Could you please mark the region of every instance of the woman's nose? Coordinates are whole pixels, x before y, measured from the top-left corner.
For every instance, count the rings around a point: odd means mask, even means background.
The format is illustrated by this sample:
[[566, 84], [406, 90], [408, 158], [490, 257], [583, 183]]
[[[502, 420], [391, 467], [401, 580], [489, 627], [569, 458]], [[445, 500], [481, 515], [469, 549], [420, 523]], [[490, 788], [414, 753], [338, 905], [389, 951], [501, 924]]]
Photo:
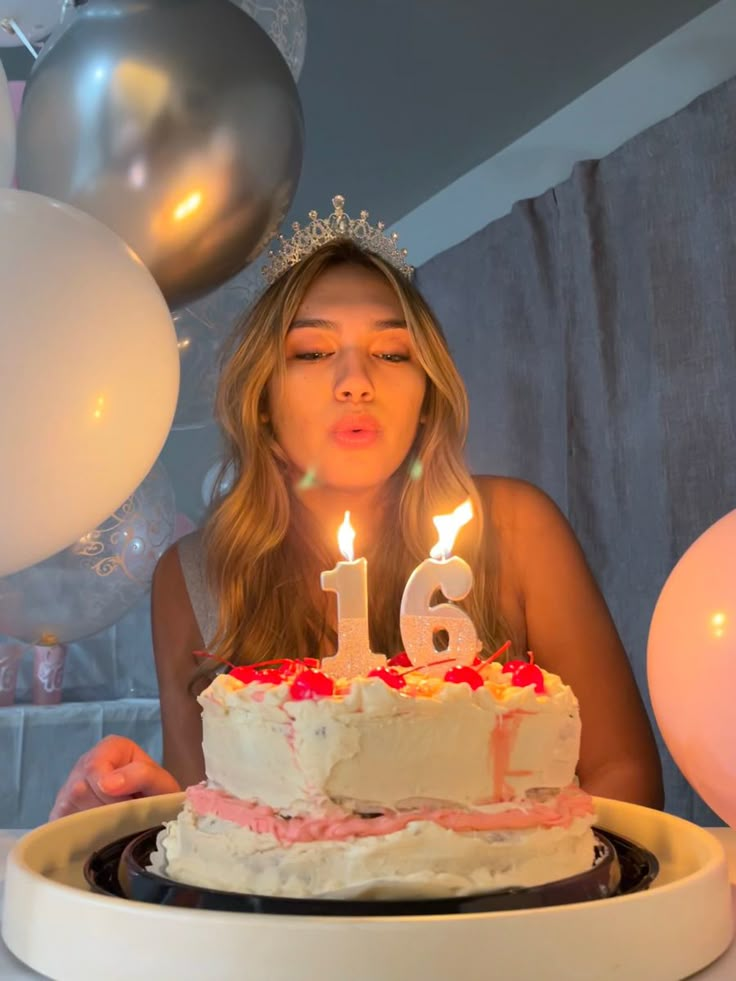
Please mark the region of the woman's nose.
[[353, 402], [371, 401], [375, 395], [374, 386], [369, 371], [368, 356], [354, 349], [350, 349], [341, 353], [337, 360], [334, 392], [338, 401]]

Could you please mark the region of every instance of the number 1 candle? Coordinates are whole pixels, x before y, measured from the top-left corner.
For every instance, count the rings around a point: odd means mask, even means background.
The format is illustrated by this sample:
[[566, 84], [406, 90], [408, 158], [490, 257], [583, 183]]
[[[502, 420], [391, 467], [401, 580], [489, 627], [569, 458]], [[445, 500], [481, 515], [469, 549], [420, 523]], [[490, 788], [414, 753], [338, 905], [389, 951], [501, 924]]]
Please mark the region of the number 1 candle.
[[368, 622], [367, 563], [365, 558], [354, 559], [353, 545], [355, 533], [350, 522], [350, 512], [346, 510], [344, 520], [338, 530], [338, 545], [345, 561], [338, 562], [335, 568], [321, 573], [321, 586], [323, 590], [336, 592], [337, 596], [338, 618], [338, 649], [336, 655], [322, 659], [322, 669], [332, 677], [351, 677], [366, 673], [378, 664], [378, 659], [370, 652]]
[[[467, 500], [450, 514], [432, 518], [439, 535], [438, 542], [430, 552], [430, 558], [421, 563], [412, 573], [407, 582], [401, 602], [400, 628], [403, 644], [410, 659], [415, 666], [427, 666], [431, 661], [454, 657], [458, 663], [469, 665], [481, 647], [474, 625], [466, 613], [452, 603], [431, 604], [431, 597], [439, 588], [448, 600], [462, 600], [470, 591], [473, 582], [472, 571], [464, 560], [451, 554], [457, 533], [473, 516], [471, 500]], [[445, 630], [449, 638], [447, 648], [437, 652], [434, 643], [435, 633]], [[448, 668], [446, 663], [435, 670], [443, 674]], [[428, 673], [434, 673], [430, 666]]]

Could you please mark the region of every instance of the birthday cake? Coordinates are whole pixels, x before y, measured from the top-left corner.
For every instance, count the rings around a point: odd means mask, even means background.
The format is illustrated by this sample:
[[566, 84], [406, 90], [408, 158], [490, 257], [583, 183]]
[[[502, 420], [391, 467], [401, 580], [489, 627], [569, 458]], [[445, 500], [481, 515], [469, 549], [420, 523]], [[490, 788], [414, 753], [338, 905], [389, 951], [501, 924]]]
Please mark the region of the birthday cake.
[[151, 860], [153, 870], [181, 882], [227, 891], [289, 897], [396, 898], [465, 895], [509, 887], [529, 887], [589, 870], [594, 860], [593, 799], [575, 784], [575, 770], [579, 755], [580, 723], [576, 697], [559, 677], [526, 662], [479, 662], [428, 673], [414, 668], [401, 656], [359, 677], [332, 679], [312, 665], [286, 661], [280, 669], [244, 667], [218, 676], [201, 695], [206, 781], [188, 789], [182, 812], [161, 831]]

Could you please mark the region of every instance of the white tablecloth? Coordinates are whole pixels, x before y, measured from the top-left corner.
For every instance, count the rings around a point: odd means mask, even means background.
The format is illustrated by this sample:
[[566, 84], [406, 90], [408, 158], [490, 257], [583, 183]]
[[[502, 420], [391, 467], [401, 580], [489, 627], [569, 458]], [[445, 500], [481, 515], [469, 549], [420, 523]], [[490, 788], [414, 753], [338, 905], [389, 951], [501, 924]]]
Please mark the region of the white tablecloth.
[[[711, 966], [691, 977], [701, 981], [736, 981], [736, 942], [734, 942], [726, 953]], [[29, 969], [14, 957], [0, 938], [0, 981], [20, 981], [20, 979], [40, 979], [46, 977]], [[729, 864], [730, 880], [732, 884], [732, 908], [736, 924], [736, 832], [729, 829], [708, 829], [721, 840], [726, 850]], [[0, 912], [2, 908], [5, 876], [5, 858], [23, 831], [0, 831]], [[682, 979], [673, 979], [673, 981], [682, 981]]]

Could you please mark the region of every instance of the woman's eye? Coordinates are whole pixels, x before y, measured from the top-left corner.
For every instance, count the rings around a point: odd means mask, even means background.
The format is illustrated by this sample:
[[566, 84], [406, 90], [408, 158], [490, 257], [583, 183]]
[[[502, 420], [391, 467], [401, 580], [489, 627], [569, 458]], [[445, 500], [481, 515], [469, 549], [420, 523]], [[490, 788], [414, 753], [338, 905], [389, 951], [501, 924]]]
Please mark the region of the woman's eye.
[[317, 361], [325, 358], [329, 356], [329, 352], [311, 351], [304, 352], [298, 352], [294, 355], [294, 359], [306, 361]]
[[377, 355], [380, 359], [392, 363], [400, 363], [409, 361], [410, 359], [408, 355], [401, 353], [384, 352]]

